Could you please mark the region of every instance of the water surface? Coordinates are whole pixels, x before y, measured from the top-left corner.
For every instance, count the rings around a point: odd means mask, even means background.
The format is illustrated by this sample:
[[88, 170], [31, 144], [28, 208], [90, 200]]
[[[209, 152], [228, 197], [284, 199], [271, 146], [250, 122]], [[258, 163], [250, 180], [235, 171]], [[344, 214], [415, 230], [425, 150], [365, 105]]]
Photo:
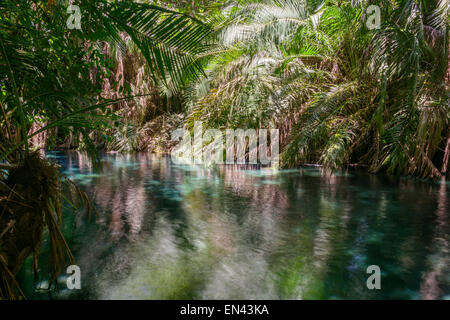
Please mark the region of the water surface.
[[[30, 271], [23, 271], [21, 276], [27, 296], [37, 299], [331, 299], [448, 299], [450, 294], [449, 250], [450, 182], [430, 182], [370, 175], [354, 171], [325, 174], [318, 167], [281, 171], [251, 167], [225, 166], [214, 168], [173, 165], [169, 159], [148, 154], [126, 155], [104, 155], [103, 171], [96, 174], [85, 155], [78, 153], [52, 153], [48, 156], [61, 164], [63, 172], [78, 183], [94, 201], [98, 211], [95, 223], [80, 215], [76, 219], [68, 212], [65, 229], [66, 235], [82, 272], [82, 290], [63, 289], [58, 293], [34, 289]], [[365, 270], [371, 265], [378, 265], [381, 270], [381, 290], [369, 290], [366, 285], [368, 275]]]

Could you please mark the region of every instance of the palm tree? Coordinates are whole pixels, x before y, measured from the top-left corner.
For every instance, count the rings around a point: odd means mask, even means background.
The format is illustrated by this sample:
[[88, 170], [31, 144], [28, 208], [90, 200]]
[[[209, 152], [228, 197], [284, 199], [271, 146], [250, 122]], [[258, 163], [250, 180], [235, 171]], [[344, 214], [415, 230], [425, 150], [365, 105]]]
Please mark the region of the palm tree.
[[371, 159], [372, 170], [377, 171], [384, 166], [388, 171], [403, 174], [414, 174], [426, 177], [441, 177], [434, 158], [449, 132], [449, 114], [448, 86], [445, 82], [445, 77], [448, 66], [449, 40], [449, 15], [448, 1], [434, 0], [432, 1], [395, 1], [395, 8], [385, 8], [389, 18], [378, 33], [374, 36], [368, 49], [370, 53], [369, 73], [377, 79], [379, 92], [377, 99], [378, 104], [377, 117], [378, 123], [384, 123], [374, 129], [377, 140], [371, 151], [377, 156]]
[[[448, 84], [445, 79], [448, 68], [448, 1], [341, 1], [337, 3], [329, 1], [266, 0], [262, 1], [245, 1], [239, 10], [233, 9], [228, 16], [230, 21], [223, 30], [221, 51], [206, 68], [208, 77], [195, 84], [188, 92], [192, 107], [188, 125], [200, 119], [212, 126], [278, 126], [282, 132], [282, 161], [285, 166], [295, 166], [310, 162], [319, 162], [329, 169], [337, 169], [347, 164], [356, 163], [368, 166], [372, 172], [386, 171], [393, 173], [437, 178], [441, 176], [437, 166], [449, 159], [449, 151], [442, 157], [449, 131]], [[366, 10], [369, 4], [379, 5], [383, 22], [379, 30], [369, 30], [366, 25], [368, 14]]]
[[[148, 64], [154, 79], [166, 82], [169, 78], [173, 86], [180, 85], [187, 77], [196, 78], [201, 72], [201, 65], [196, 56], [208, 45], [203, 41], [210, 33], [210, 27], [188, 16], [152, 5], [127, 1], [115, 3], [104, 1], [83, 1], [80, 7], [84, 29], [69, 31], [66, 25], [67, 15], [65, 11], [67, 7], [63, 5], [46, 5], [39, 1], [30, 2], [26, 1], [6, 1], [0, 9], [8, 19], [2, 20], [1, 41], [2, 48], [1, 79], [3, 85], [1, 134], [4, 140], [0, 157], [4, 161], [13, 151], [23, 146], [27, 149], [28, 139], [39, 133], [55, 127], [71, 127], [81, 130], [97, 126], [95, 111], [118, 101], [104, 101], [97, 99], [99, 81], [104, 77], [101, 52], [98, 51], [99, 41], [108, 41], [124, 49], [126, 47], [120, 33], [125, 32], [141, 51]], [[28, 132], [31, 123], [40, 119], [46, 119], [47, 125], [34, 132]], [[92, 79], [92, 68], [95, 68], [97, 79]], [[19, 125], [20, 130], [15, 130], [14, 125]], [[20, 19], [29, 19], [24, 24]], [[91, 139], [84, 135], [87, 142]], [[73, 61], [80, 64], [72, 65]]]

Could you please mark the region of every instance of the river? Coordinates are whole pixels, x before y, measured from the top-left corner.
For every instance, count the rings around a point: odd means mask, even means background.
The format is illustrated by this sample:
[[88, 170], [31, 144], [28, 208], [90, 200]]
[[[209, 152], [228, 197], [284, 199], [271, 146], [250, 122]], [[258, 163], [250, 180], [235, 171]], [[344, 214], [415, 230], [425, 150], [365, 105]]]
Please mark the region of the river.
[[[67, 209], [64, 231], [81, 271], [81, 290], [69, 290], [64, 286], [65, 277], [60, 277], [61, 288], [58, 292], [43, 290], [45, 279], [34, 284], [30, 258], [18, 277], [27, 296], [33, 299], [450, 299], [450, 185], [448, 181], [433, 182], [371, 175], [354, 170], [326, 174], [320, 167], [277, 171], [253, 167], [227, 166], [212, 168], [172, 164], [169, 158], [146, 154], [123, 155], [109, 154], [102, 156], [103, 171], [95, 172], [86, 156], [76, 152], [69, 153], [51, 152], [46, 155], [61, 165], [64, 173], [80, 185], [92, 199], [97, 209], [97, 216], [89, 222], [82, 213], [75, 216]], [[370, 290], [367, 286], [367, 268], [372, 265], [380, 267], [381, 289]], [[41, 265], [45, 265], [45, 251], [41, 258]]]

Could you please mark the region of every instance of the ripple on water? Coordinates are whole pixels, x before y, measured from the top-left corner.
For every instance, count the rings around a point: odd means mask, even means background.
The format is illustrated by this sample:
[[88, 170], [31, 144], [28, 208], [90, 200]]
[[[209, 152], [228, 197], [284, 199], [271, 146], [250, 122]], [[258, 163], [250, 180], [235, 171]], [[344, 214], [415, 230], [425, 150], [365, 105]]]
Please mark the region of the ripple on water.
[[[343, 172], [328, 176], [319, 167], [277, 171], [234, 168], [206, 169], [198, 166], [172, 165], [168, 159], [154, 160], [147, 155], [108, 155], [103, 174], [93, 174], [85, 159], [75, 153], [68, 156], [56, 154], [65, 172], [82, 186], [100, 207], [97, 225], [80, 219], [74, 236], [69, 235], [75, 256], [83, 271], [85, 285], [77, 297], [127, 299], [290, 299], [294, 298], [317, 299], [347, 298], [352, 299], [420, 299], [419, 289], [425, 283], [422, 275], [436, 269], [441, 272], [435, 283], [443, 291], [438, 298], [449, 299], [448, 239], [450, 203], [450, 188], [445, 188], [449, 182], [439, 184], [419, 182], [394, 184], [378, 177]], [[381, 265], [383, 291], [364, 291], [368, 264]], [[74, 296], [64, 291], [58, 298], [65, 299]], [[25, 287], [33, 287], [33, 283], [25, 283]]]

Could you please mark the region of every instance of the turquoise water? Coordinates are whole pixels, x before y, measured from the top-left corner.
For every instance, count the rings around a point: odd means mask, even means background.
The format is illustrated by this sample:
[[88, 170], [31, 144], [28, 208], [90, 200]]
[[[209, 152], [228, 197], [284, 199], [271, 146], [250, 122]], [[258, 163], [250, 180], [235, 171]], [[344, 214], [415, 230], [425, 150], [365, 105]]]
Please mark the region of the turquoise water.
[[[25, 267], [20, 279], [27, 295], [33, 299], [419, 299], [446, 299], [450, 297], [449, 247], [450, 221], [450, 186], [448, 182], [430, 182], [370, 175], [353, 171], [326, 175], [319, 167], [280, 171], [232, 166], [212, 168], [173, 165], [169, 158], [161, 158], [148, 154], [126, 155], [104, 155], [103, 172], [94, 172], [88, 159], [81, 153], [51, 153], [48, 157], [62, 165], [62, 171], [80, 185], [94, 201], [98, 211], [95, 221], [88, 222], [84, 216], [67, 214], [65, 232], [82, 273], [82, 290], [64, 290], [65, 277], [60, 278], [61, 288], [59, 292], [42, 290], [43, 282], [33, 283], [31, 274]], [[368, 290], [366, 283], [369, 276], [366, 272], [369, 265], [379, 265], [381, 272], [381, 290]]]

